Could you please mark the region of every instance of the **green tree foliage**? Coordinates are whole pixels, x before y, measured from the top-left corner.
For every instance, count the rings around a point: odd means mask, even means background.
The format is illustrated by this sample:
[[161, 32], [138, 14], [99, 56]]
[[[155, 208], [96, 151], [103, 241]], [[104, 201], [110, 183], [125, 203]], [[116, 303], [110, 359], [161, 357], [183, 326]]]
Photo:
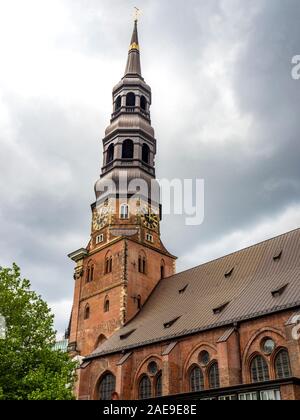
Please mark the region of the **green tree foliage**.
[[67, 354], [60, 351], [54, 351], [53, 346], [55, 342], [55, 332], [53, 326], [53, 316], [47, 305], [31, 288], [30, 282], [20, 277], [20, 269], [14, 264], [12, 268], [0, 268], [0, 313], [6, 320], [6, 333], [5, 338], [0, 339], [0, 399], [5, 400], [67, 400], [74, 399], [73, 392], [75, 377], [75, 363], [70, 360]]

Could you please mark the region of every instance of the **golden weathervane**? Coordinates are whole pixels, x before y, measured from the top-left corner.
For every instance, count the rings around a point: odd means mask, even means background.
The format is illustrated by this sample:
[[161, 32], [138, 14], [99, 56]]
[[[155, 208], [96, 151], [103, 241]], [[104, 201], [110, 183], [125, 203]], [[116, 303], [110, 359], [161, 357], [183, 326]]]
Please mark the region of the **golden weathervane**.
[[134, 7], [134, 11], [133, 18], [134, 16], [134, 21], [138, 21], [142, 13], [140, 9], [136, 7]]

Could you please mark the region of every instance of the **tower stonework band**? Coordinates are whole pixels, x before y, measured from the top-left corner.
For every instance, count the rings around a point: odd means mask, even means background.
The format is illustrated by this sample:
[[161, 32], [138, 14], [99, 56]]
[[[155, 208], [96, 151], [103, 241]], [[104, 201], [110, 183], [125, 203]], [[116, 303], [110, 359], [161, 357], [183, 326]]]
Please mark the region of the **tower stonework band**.
[[173, 395], [174, 399], [259, 400], [300, 400], [300, 314], [300, 230], [296, 230], [176, 275], [176, 257], [169, 252], [162, 243], [160, 231], [162, 208], [159, 183], [156, 179], [155, 166], [157, 143], [151, 121], [152, 92], [142, 76], [137, 23], [135, 19], [124, 76], [112, 91], [113, 107], [110, 123], [103, 138], [103, 163], [100, 176], [95, 185], [96, 200], [91, 206], [91, 235], [87, 246], [72, 252], [69, 256], [75, 263], [73, 304], [68, 335], [70, 356], [83, 359], [78, 375], [76, 394], [77, 399], [101, 400], [122, 399], [126, 400], [160, 398]]

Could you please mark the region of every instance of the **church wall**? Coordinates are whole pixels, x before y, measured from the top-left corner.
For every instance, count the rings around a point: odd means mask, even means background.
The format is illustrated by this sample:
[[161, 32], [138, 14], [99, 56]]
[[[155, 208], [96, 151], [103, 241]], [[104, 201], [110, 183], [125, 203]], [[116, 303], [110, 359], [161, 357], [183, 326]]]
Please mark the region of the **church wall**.
[[[83, 263], [83, 276], [75, 281], [76, 301], [74, 298], [73, 316], [73, 328], [75, 332], [73, 340], [77, 342], [77, 350], [83, 357], [95, 350], [99, 337], [103, 336], [107, 338], [122, 325], [130, 320], [139, 310], [136, 297], [141, 296], [141, 304], [143, 305], [160, 279], [161, 275], [161, 263], [164, 262], [165, 272], [166, 277], [174, 274], [175, 268], [174, 258], [163, 255], [157, 251], [130, 240], [122, 239], [104, 247], [86, 258]], [[139, 255], [146, 256], [146, 274], [139, 273], [138, 266]], [[107, 255], [112, 256], [113, 264], [112, 273], [105, 274], [105, 262]], [[88, 267], [93, 267], [93, 278], [92, 282], [87, 282]], [[106, 299], [109, 299], [109, 311], [105, 312], [104, 308]], [[88, 305], [90, 312], [89, 318], [85, 320], [85, 310]]]
[[[249, 362], [254, 354], [262, 354], [261, 345], [261, 340], [267, 337], [274, 339], [277, 349], [286, 348], [289, 352], [291, 360], [295, 355], [298, 361], [300, 354], [298, 346], [297, 355], [293, 354], [295, 347], [290, 347], [290, 343], [286, 333], [286, 322], [293, 315], [294, 311], [287, 311], [280, 313], [241, 323], [237, 330], [230, 335], [225, 341], [219, 342], [221, 338], [228, 329], [220, 328], [179, 339], [177, 344], [169, 354], [163, 354], [170, 342], [159, 343], [133, 350], [132, 354], [122, 366], [116, 366], [123, 355], [119, 354], [108, 356], [92, 361], [89, 367], [90, 374], [94, 379], [108, 369], [117, 377], [122, 377], [122, 385], [119, 391], [119, 399], [138, 399], [138, 385], [141, 377], [147, 373], [149, 361], [156, 361], [159, 368], [163, 373], [163, 395], [172, 395], [190, 392], [189, 376], [192, 366], [199, 365], [199, 355], [204, 349], [210, 353], [210, 362], [207, 367], [201, 367], [204, 374], [204, 389], [210, 389], [208, 376], [209, 368], [214, 361], [218, 361], [220, 373], [220, 388], [251, 383]], [[300, 390], [292, 385], [284, 385], [282, 389], [282, 399], [300, 399]], [[276, 379], [274, 364], [276, 352], [269, 356], [264, 355], [269, 367], [271, 381]], [[292, 375], [300, 378], [299, 374], [292, 367]], [[152, 385], [155, 388], [155, 377], [150, 377]], [[94, 395], [92, 390], [90, 397]]]
[[[91, 256], [85, 259], [83, 267], [84, 273], [80, 294], [77, 339], [77, 350], [82, 355], [87, 355], [94, 351], [99, 337], [103, 335], [107, 338], [118, 328], [121, 326], [121, 308], [120, 306], [124, 273], [124, 244], [119, 241]], [[112, 273], [105, 274], [105, 258], [108, 253], [111, 253], [113, 260], [113, 269]], [[87, 282], [87, 267], [92, 264], [94, 268], [94, 275], [92, 282]], [[84, 319], [84, 313], [87, 305], [90, 307], [90, 315], [88, 319]], [[109, 311], [105, 313], [104, 304], [107, 297], [109, 300]]]

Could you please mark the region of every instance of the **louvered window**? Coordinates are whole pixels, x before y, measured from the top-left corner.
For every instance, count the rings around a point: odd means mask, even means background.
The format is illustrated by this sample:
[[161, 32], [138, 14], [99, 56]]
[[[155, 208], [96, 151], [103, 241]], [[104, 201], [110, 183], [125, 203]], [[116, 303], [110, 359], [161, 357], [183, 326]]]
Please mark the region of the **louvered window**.
[[177, 317], [174, 319], [168, 322], [164, 323], [164, 328], [167, 329], [172, 327], [174, 323], [175, 324], [180, 318], [180, 317], [181, 316]]
[[179, 294], [184, 294], [188, 287], [188, 284], [186, 285], [182, 288], [179, 290]]
[[137, 329], [132, 329], [134, 330], [131, 330], [128, 332], [121, 335], [120, 334], [120, 339], [123, 340], [124, 340], [131, 336], [136, 330]]

